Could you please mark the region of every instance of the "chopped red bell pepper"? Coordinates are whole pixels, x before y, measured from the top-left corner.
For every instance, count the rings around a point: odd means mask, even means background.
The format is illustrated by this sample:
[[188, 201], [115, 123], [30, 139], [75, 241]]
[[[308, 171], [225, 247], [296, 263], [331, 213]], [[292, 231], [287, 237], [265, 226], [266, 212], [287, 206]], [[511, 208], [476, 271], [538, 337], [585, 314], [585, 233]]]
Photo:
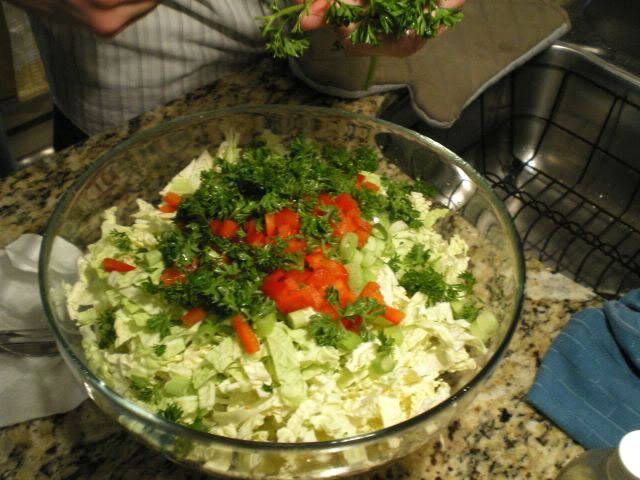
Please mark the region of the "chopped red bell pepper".
[[305, 250], [307, 246], [306, 241], [303, 239], [297, 239], [293, 238], [288, 240], [287, 245], [286, 251], [291, 253], [295, 253], [300, 252]]
[[191, 327], [201, 321], [205, 319], [207, 315], [207, 311], [201, 307], [194, 307], [181, 316], [181, 320], [186, 327]]
[[325, 206], [335, 206], [335, 202], [334, 201], [329, 195], [325, 193], [321, 193], [318, 198], [317, 201], [318, 205]]
[[286, 273], [283, 269], [279, 269], [274, 271], [266, 277], [263, 281], [262, 286], [262, 290], [264, 294], [272, 298], [276, 296], [281, 289], [283, 288], [286, 277]]
[[233, 238], [236, 234], [240, 227], [235, 221], [229, 219], [225, 219], [221, 224], [218, 233], [218, 235], [224, 238], [229, 239]]
[[384, 305], [384, 298], [381, 293], [379, 285], [375, 282], [368, 282], [362, 290], [359, 296], [362, 298], [371, 298], [384, 307], [383, 318], [394, 324], [398, 324], [405, 318], [405, 313], [398, 309]]
[[362, 298], [371, 298], [380, 304], [384, 304], [384, 299], [380, 291], [379, 285], [375, 282], [369, 282], [365, 284], [365, 285], [359, 295]]
[[[366, 244], [373, 226], [360, 216], [360, 210], [358, 204], [352, 196], [346, 193], [342, 193], [333, 198], [325, 193], [321, 193], [317, 200], [317, 205], [328, 206], [334, 206], [338, 209], [340, 221], [332, 224], [334, 235], [339, 238], [350, 232], [355, 232], [358, 236], [358, 246], [361, 248]], [[315, 209], [314, 213], [319, 216], [323, 216], [326, 213], [319, 209]]]
[[182, 283], [186, 283], [186, 275], [174, 267], [169, 267], [163, 271], [160, 277], [160, 281], [162, 282], [164, 286], [168, 287], [177, 282]]
[[306, 285], [291, 288], [290, 286], [285, 290], [277, 294], [277, 295], [274, 299], [279, 311], [286, 314], [295, 311], [309, 307], [318, 310], [323, 303], [324, 299], [319, 291], [313, 287]]
[[360, 214], [360, 210], [356, 201], [349, 194], [345, 193], [341, 193], [334, 198], [334, 202], [337, 207], [341, 210], [344, 215], [350, 215], [348, 216], [356, 215], [356, 216]]
[[275, 214], [275, 221], [277, 233], [280, 238], [285, 238], [297, 234], [300, 228], [300, 220], [299, 215], [286, 207]]
[[136, 267], [132, 265], [126, 263], [112, 258], [104, 258], [102, 264], [103, 268], [106, 272], [110, 272], [117, 271], [115, 272], [125, 273], [136, 269]]
[[177, 211], [177, 207], [172, 205], [164, 204], [163, 204], [158, 207], [158, 209], [163, 213], [172, 213]]
[[268, 213], [266, 214], [265, 215], [265, 229], [266, 235], [270, 237], [276, 234], [276, 223], [275, 214], [273, 213]]
[[389, 306], [385, 306], [383, 317], [390, 322], [396, 325], [400, 323], [404, 319], [406, 315], [403, 311]]
[[379, 192], [379, 187], [375, 184], [369, 181], [367, 181], [365, 176], [361, 174], [358, 174], [356, 178], [356, 187], [359, 188], [366, 188], [370, 190], [375, 193]]
[[159, 208], [160, 211], [164, 213], [172, 213], [176, 211], [182, 200], [182, 197], [178, 194], [173, 192], [169, 192], [163, 196], [163, 204]]
[[181, 203], [182, 202], [182, 198], [179, 194], [172, 192], [168, 192], [163, 196], [163, 200], [164, 204], [169, 205], [174, 207], [178, 207]]
[[245, 352], [249, 354], [254, 354], [260, 350], [260, 344], [257, 336], [241, 314], [237, 314], [232, 318], [231, 322], [240, 343]]
[[262, 231], [257, 231], [257, 223], [255, 219], [250, 219], [245, 226], [246, 237], [245, 238], [246, 243], [255, 247], [261, 247], [265, 246], [266, 242], [266, 234]]
[[211, 232], [215, 235], [219, 235], [220, 229], [222, 225], [223, 222], [219, 220], [214, 220], [209, 221], [209, 225]]

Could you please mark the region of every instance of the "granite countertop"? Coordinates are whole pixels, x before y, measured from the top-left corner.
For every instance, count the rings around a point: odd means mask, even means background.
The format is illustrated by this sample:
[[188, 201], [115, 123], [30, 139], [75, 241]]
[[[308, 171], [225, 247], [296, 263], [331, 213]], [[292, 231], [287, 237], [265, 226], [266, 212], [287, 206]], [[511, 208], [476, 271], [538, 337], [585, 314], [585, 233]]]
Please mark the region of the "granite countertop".
[[[511, 478], [554, 479], [561, 466], [581, 452], [582, 448], [529, 406], [524, 400], [542, 358], [552, 340], [569, 319], [571, 313], [590, 305], [597, 305], [602, 302], [589, 291], [558, 274], [551, 274], [537, 261], [529, 259], [525, 303], [519, 327], [502, 362], [463, 416], [452, 424], [429, 447], [360, 478], [366, 479], [399, 478], [432, 480], [457, 479]], [[285, 66], [265, 61], [249, 71], [234, 74], [134, 120], [125, 128], [114, 130], [92, 137], [83, 144], [55, 155], [42, 163], [28, 167], [0, 182], [0, 249], [24, 233], [41, 233], [59, 197], [95, 158], [106, 150], [136, 132], [182, 114], [241, 104], [289, 103], [330, 106], [370, 115], [378, 115], [394, 98], [394, 94], [376, 95], [361, 100], [343, 101], [318, 94], [294, 80]], [[71, 412], [0, 429], [0, 479], [75, 478], [189, 479], [202, 477], [170, 462], [161, 455], [138, 443], [118, 425], [99, 411], [91, 401], [86, 401]]]

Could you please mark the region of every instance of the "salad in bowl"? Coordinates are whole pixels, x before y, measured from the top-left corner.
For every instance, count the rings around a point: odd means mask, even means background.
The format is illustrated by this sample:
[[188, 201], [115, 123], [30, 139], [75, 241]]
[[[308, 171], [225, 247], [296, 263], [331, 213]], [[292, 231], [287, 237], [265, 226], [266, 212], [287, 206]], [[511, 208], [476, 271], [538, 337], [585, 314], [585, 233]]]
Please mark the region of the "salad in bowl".
[[[49, 228], [59, 235], [68, 221], [68, 239], [83, 238], [86, 253], [78, 260], [78, 281], [66, 283], [44, 276], [45, 296], [63, 355], [97, 404], [135, 434], [174, 459], [220, 475], [269, 478], [318, 478], [365, 470], [413, 450], [458, 414], [473, 396], [467, 394], [492, 370], [516, 322], [504, 320], [505, 312], [517, 313], [522, 287], [504, 280], [523, 274], [493, 242], [500, 243], [504, 218], [473, 203], [489, 194], [475, 185], [469, 189], [475, 224], [444, 205], [436, 174], [434, 186], [418, 175], [407, 176], [371, 142], [339, 142], [267, 124], [249, 137], [241, 124], [205, 145], [169, 177], [163, 172], [175, 168], [122, 150], [120, 165], [157, 166], [159, 178], [142, 188], [149, 192], [134, 198], [139, 181], [104, 162], [98, 171], [103, 179], [114, 179], [120, 190], [86, 179], [66, 202], [77, 202], [72, 217], [69, 208], [59, 211]], [[363, 124], [366, 135], [378, 122], [318, 110], [317, 114]], [[97, 212], [91, 203], [78, 202], [82, 196], [99, 200], [106, 207]], [[451, 171], [470, 182], [472, 178], [457, 166]], [[291, 112], [281, 112], [287, 124]]]

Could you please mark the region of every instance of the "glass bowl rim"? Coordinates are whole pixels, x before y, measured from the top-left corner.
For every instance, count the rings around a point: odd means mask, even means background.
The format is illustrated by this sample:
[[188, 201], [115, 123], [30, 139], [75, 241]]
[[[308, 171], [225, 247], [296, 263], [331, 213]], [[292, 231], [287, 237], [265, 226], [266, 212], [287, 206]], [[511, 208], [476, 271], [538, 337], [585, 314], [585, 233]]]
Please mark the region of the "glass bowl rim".
[[[327, 450], [365, 444], [373, 440], [400, 433], [429, 419], [461, 399], [479, 383], [490, 375], [502, 357], [517, 327], [524, 299], [525, 265], [521, 241], [505, 205], [497, 196], [488, 182], [469, 164], [460, 157], [436, 141], [402, 126], [374, 117], [333, 108], [282, 104], [248, 105], [203, 111], [174, 118], [135, 133], [99, 156], [60, 198], [46, 226], [39, 258], [38, 273], [40, 295], [47, 319], [62, 355], [81, 377], [118, 407], [129, 413], [138, 421], [178, 437], [185, 437], [200, 443], [219, 443], [231, 448], [271, 451], [292, 450]], [[483, 190], [490, 199], [516, 253], [515, 265], [517, 282], [516, 303], [508, 329], [502, 341], [485, 365], [455, 393], [433, 407], [394, 425], [363, 434], [327, 441], [305, 442], [273, 442], [246, 440], [199, 431], [168, 421], [135, 403], [112, 389], [91, 371], [74, 353], [61, 333], [49, 302], [47, 266], [54, 240], [53, 232], [75, 194], [96, 171], [111, 159], [134, 144], [178, 126], [206, 121], [225, 114], [259, 114], [284, 113], [322, 116], [336, 116], [356, 121], [377, 124], [390, 130], [396, 130], [427, 146], [455, 166], [461, 168], [470, 179]]]

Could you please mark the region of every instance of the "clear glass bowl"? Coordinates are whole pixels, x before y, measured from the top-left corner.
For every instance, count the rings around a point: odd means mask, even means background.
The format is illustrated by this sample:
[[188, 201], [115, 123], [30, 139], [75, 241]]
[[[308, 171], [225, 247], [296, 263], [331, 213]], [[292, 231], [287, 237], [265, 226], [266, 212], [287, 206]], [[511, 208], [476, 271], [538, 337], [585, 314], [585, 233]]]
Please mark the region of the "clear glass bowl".
[[[49, 221], [40, 258], [40, 286], [44, 306], [62, 356], [95, 403], [137, 437], [174, 460], [213, 474], [237, 478], [326, 478], [362, 472], [405, 455], [423, 446], [442, 428], [465, 413], [466, 408], [498, 363], [514, 331], [521, 308], [525, 274], [520, 242], [507, 211], [483, 178], [464, 161], [437, 143], [414, 132], [377, 119], [330, 109], [288, 106], [255, 106], [200, 113], [174, 120], [135, 135], [98, 159], [61, 199]], [[471, 225], [485, 248], [471, 248], [472, 261], [491, 273], [481, 280], [480, 289], [499, 320], [499, 328], [476, 372], [449, 378], [453, 393], [447, 400], [417, 416], [388, 428], [358, 436], [333, 441], [289, 444], [246, 441], [208, 434], [169, 422], [133, 403], [108, 387], [87, 365], [78, 330], [66, 312], [64, 282], [68, 281], [51, 268], [52, 245], [56, 237], [62, 237], [82, 249], [99, 238], [102, 210], [115, 205], [119, 206], [122, 222], [130, 221], [138, 197], [157, 204], [158, 193], [172, 177], [205, 149], [217, 146], [230, 128], [240, 132], [242, 144], [266, 129], [287, 139], [299, 134], [314, 140], [352, 147], [366, 145], [378, 148], [386, 158], [412, 177], [418, 176], [437, 188], [440, 202], [456, 212]]]

